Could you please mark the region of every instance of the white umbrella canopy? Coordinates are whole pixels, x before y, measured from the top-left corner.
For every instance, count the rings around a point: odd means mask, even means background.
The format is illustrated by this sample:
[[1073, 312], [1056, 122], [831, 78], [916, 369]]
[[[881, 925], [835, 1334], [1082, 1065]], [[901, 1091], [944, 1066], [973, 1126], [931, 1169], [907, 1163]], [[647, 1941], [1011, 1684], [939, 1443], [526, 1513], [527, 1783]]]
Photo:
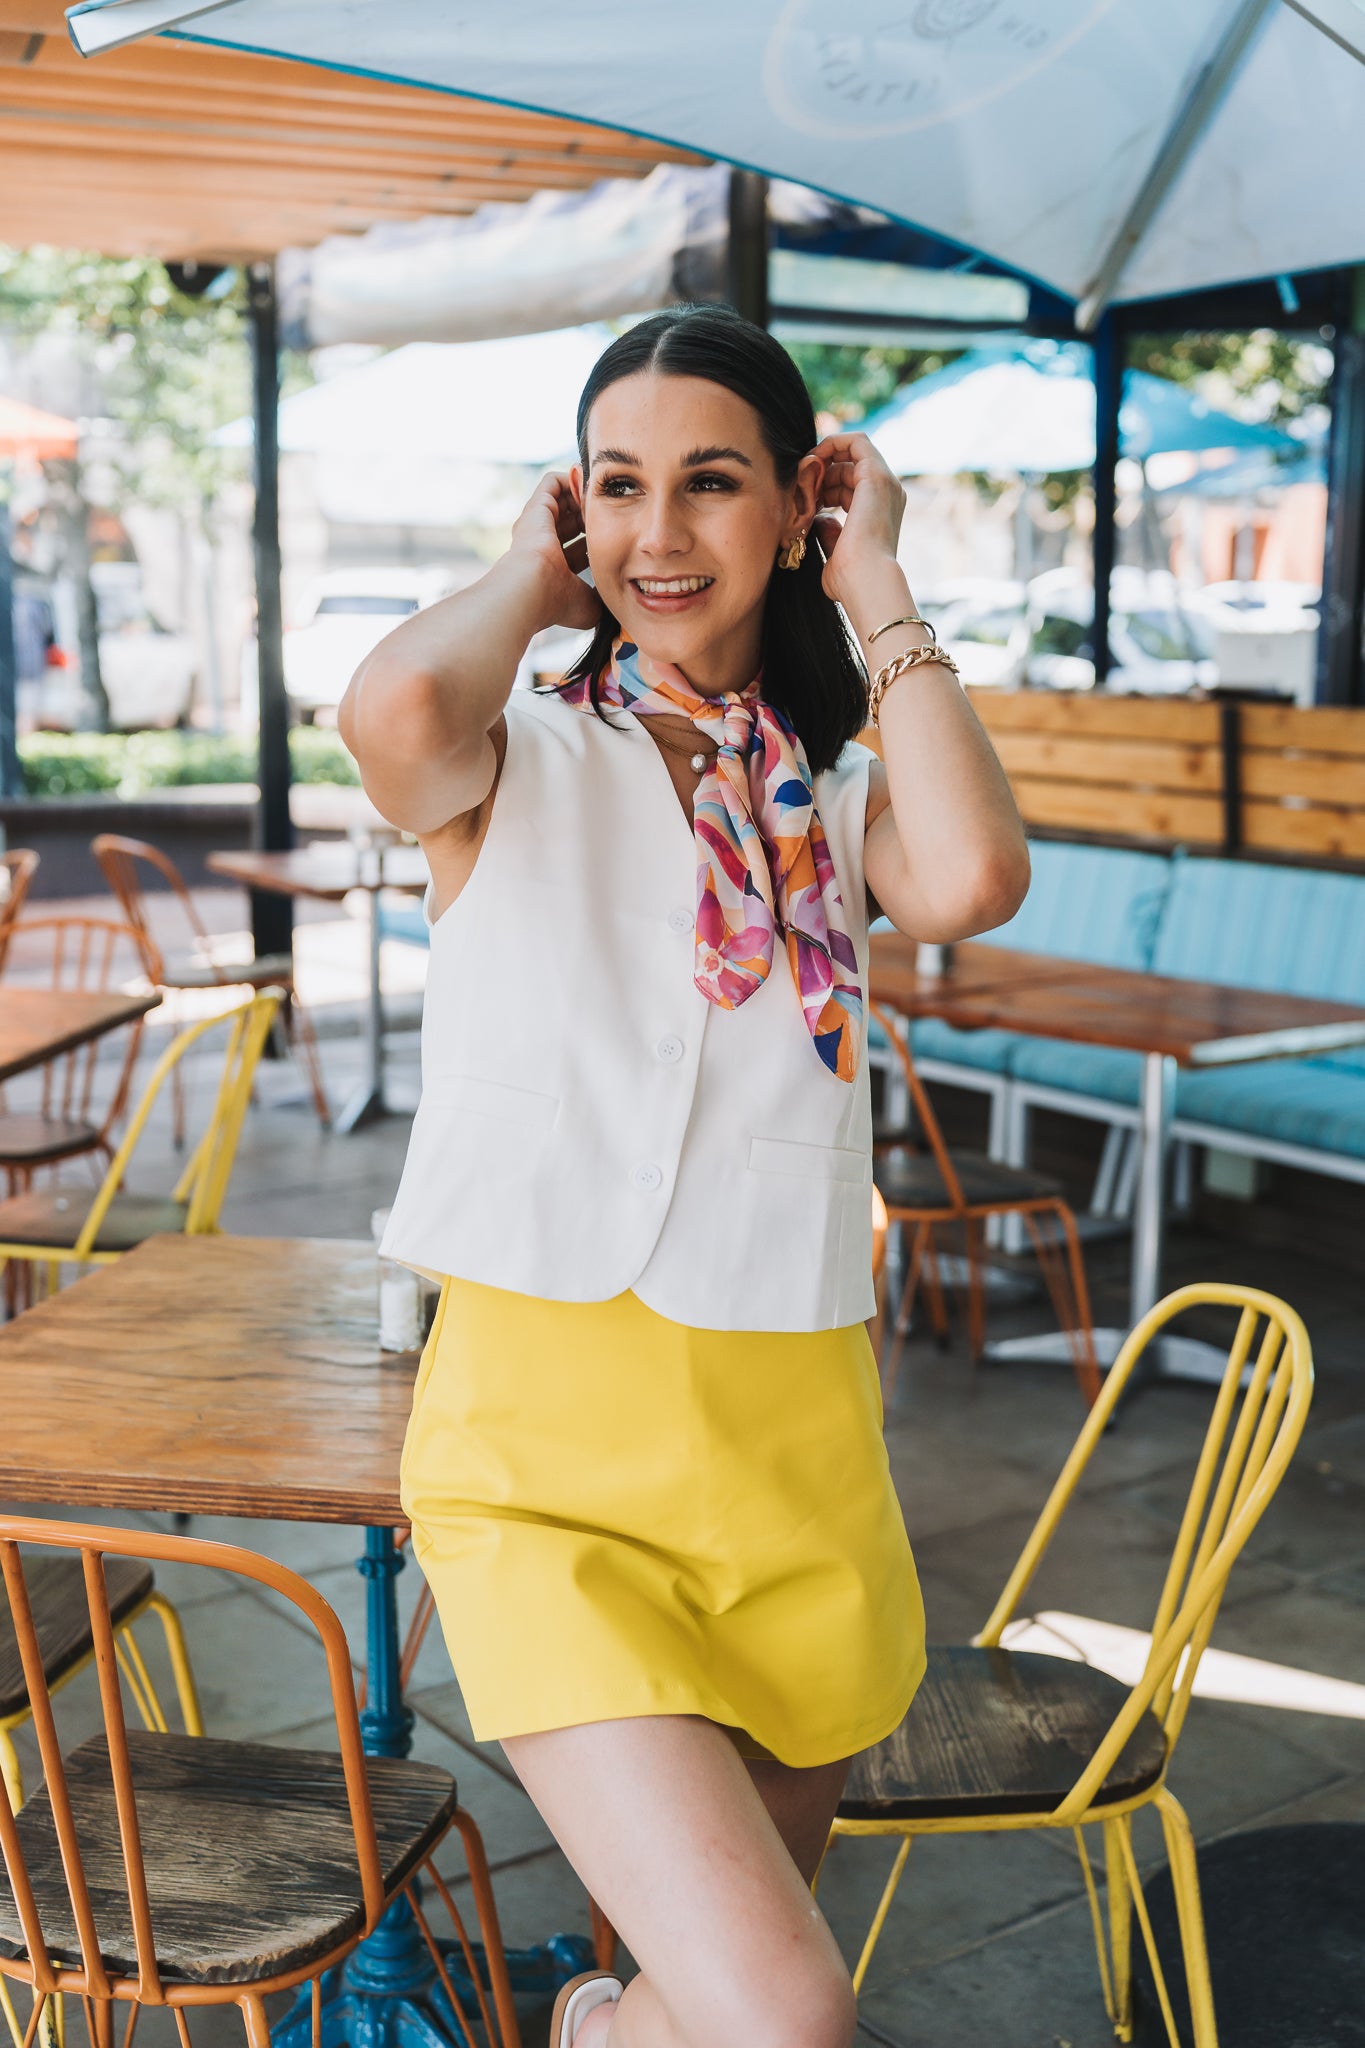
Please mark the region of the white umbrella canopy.
[[[576, 406], [589, 371], [613, 336], [604, 325], [469, 343], [414, 343], [329, 378], [283, 401], [279, 411], [281, 451], [340, 458], [544, 466], [573, 459]], [[253, 423], [246, 417], [227, 424], [214, 438], [220, 446], [249, 446]]]
[[861, 202], [1016, 267], [1078, 301], [1083, 326], [1109, 302], [1365, 260], [1365, 9], [1359, 0], [970, 0], [747, 0], [692, 0], [686, 9], [616, 0], [499, 0], [496, 8], [452, 8], [446, 0], [88, 0], [68, 12], [76, 45], [89, 54], [155, 31], [564, 114], [664, 139]]

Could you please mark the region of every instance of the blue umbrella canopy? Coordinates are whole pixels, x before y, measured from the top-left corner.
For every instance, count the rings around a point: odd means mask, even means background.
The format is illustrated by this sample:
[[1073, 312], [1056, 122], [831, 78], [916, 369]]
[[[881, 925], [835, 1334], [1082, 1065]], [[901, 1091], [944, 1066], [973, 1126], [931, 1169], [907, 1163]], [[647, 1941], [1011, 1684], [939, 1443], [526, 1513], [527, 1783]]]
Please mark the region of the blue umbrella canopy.
[[[898, 475], [949, 474], [965, 470], [996, 472], [1044, 472], [1089, 467], [1095, 459], [1095, 399], [1089, 350], [1082, 344], [1032, 341], [983, 346], [968, 352], [952, 364], [909, 385], [865, 423], [865, 429]], [[1302, 446], [1278, 427], [1243, 420], [1211, 406], [1194, 391], [1143, 371], [1126, 372], [1120, 418], [1122, 453], [1139, 460], [1158, 453], [1220, 449], [1290, 456]]]

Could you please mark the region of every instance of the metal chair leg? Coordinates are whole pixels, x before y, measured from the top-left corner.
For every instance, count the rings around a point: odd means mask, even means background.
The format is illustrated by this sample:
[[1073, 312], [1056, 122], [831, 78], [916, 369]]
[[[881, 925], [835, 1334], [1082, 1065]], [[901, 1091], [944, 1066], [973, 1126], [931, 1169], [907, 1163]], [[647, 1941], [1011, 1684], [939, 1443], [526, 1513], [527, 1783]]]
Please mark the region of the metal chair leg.
[[306, 1067], [315, 1109], [320, 1122], [326, 1129], [331, 1127], [332, 1114], [324, 1083], [318, 1040], [309, 1014], [298, 998], [292, 983], [285, 1008], [286, 1027], [292, 1037], [296, 1034]]
[[980, 1218], [964, 1217], [963, 1227], [966, 1258], [966, 1295], [969, 1354], [974, 1365], [979, 1364], [985, 1349], [986, 1302], [982, 1252], [982, 1228]]
[[185, 1729], [189, 1735], [202, 1736], [204, 1731], [199, 1698], [178, 1612], [161, 1592], [154, 1592], [147, 1604], [157, 1615], [162, 1627], [171, 1664]]
[[925, 1223], [924, 1230], [923, 1262], [930, 1316], [939, 1350], [946, 1350], [950, 1342], [950, 1328], [941, 1274], [932, 1225]]
[[1113, 1977], [1114, 2029], [1116, 2037], [1120, 2042], [1131, 2042], [1133, 2035], [1132, 1979], [1132, 1919], [1127, 1870], [1122, 1851], [1122, 1835], [1128, 1823], [1122, 1818], [1103, 1823], [1108, 1899], [1109, 1935]]
[[1175, 1796], [1164, 1786], [1154, 1801], [1160, 1815], [1171, 1872], [1192, 2021], [1194, 2048], [1217, 2048], [1217, 2031], [1194, 1841], [1188, 1818]]
[[907, 1833], [902, 1838], [857, 1963], [852, 1975], [852, 1983], [855, 1994], [860, 1992], [906, 1864], [912, 1843], [913, 1837]]

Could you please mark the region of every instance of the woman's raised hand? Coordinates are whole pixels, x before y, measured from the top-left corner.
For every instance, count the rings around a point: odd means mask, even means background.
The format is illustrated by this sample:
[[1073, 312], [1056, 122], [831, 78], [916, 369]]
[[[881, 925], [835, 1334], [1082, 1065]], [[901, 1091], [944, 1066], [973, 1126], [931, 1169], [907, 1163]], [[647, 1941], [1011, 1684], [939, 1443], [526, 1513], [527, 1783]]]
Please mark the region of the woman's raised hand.
[[[906, 499], [902, 487], [866, 434], [859, 431], [828, 435], [813, 452], [824, 461], [824, 478], [814, 531], [825, 558], [823, 585], [827, 595], [848, 608], [862, 584], [877, 577], [888, 562], [894, 565]], [[830, 515], [841, 511], [842, 521]]]
[[550, 473], [542, 478], [513, 526], [506, 564], [521, 567], [538, 577], [546, 623], [574, 629], [592, 630], [598, 622], [602, 608], [594, 591], [574, 572], [586, 565], [586, 552], [583, 542], [583, 521], [568, 474]]

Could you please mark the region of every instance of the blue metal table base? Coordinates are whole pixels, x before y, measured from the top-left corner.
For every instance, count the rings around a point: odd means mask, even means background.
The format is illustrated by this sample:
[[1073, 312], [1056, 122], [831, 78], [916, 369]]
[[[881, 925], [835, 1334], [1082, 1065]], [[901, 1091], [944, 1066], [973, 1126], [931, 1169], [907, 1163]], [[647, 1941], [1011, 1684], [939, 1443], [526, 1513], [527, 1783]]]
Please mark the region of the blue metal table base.
[[[473, 2048], [445, 1991], [415, 1917], [401, 1896], [344, 1965], [325, 1974], [321, 1985], [321, 2037], [323, 2048]], [[410, 1751], [414, 1715], [402, 1700], [395, 1580], [406, 1562], [391, 1529], [366, 1528], [366, 1552], [356, 1565], [367, 1582], [367, 1704], [359, 1719], [366, 1753], [400, 1758]], [[513, 1993], [550, 1998], [568, 1978], [594, 1966], [592, 1943], [582, 1935], [557, 1934], [535, 1948], [507, 1952]], [[305, 1983], [291, 2008], [272, 2029], [272, 2048], [309, 2048], [312, 2040], [312, 1989]], [[477, 2025], [478, 2004], [459, 1943], [440, 1944], [443, 1960], [458, 1998]], [[483, 1958], [479, 1945], [470, 1944], [482, 1975]]]

